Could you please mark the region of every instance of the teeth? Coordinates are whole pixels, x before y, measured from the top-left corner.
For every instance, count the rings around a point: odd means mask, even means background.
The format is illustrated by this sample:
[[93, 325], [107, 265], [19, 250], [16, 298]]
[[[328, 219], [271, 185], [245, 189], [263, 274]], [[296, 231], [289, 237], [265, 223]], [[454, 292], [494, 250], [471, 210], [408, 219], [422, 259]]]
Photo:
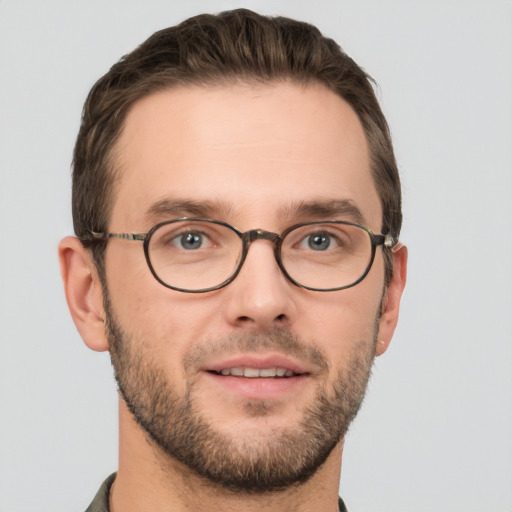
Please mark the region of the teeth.
[[249, 368], [245, 368], [244, 371], [244, 377], [254, 378], [260, 376], [260, 371], [257, 369]]
[[254, 378], [261, 377], [265, 378], [280, 377], [290, 377], [296, 375], [293, 371], [288, 369], [277, 367], [273, 367], [269, 368], [259, 369], [247, 367], [235, 367], [233, 368], [222, 369], [219, 373], [224, 376], [242, 376], [248, 378]]

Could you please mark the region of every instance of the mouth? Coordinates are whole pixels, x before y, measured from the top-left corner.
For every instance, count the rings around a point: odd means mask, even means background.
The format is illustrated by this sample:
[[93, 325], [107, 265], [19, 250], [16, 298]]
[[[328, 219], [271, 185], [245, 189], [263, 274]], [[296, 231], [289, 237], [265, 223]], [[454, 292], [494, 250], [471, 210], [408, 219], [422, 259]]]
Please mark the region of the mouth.
[[305, 373], [297, 373], [290, 369], [282, 367], [257, 368], [249, 367], [233, 367], [231, 368], [224, 368], [218, 371], [214, 370], [209, 370], [209, 373], [212, 373], [216, 375], [227, 376], [241, 377], [253, 379], [255, 378], [276, 379], [295, 377]]
[[254, 354], [238, 355], [212, 363], [202, 368], [203, 374], [208, 377], [209, 385], [216, 397], [233, 395], [253, 400], [259, 400], [280, 399], [293, 393], [299, 393], [302, 388], [312, 375], [313, 369], [286, 356], [278, 354]]
[[283, 379], [310, 374], [312, 369], [298, 362], [287, 356], [279, 354], [261, 354], [253, 353], [233, 356], [210, 364], [202, 368], [205, 372], [220, 376], [228, 376], [252, 379]]

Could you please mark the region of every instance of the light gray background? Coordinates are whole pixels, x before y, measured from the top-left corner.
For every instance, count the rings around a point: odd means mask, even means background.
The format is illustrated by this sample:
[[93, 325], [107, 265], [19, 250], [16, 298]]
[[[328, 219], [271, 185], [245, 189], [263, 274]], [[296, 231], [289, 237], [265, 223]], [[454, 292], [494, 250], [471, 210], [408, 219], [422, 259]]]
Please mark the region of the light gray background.
[[405, 223], [402, 239], [410, 248], [409, 282], [403, 301], [401, 320], [390, 350], [377, 362], [366, 402], [348, 437], [340, 490], [352, 512], [499, 512], [512, 510], [512, 208], [512, 7], [509, 1], [187, 1], [0, 1], [0, 511], [11, 512], [84, 510], [104, 477], [116, 468], [117, 444], [116, 391], [107, 354], [91, 353], [82, 343], [68, 314], [60, 281], [56, 250], [59, 238], [71, 232], [69, 167], [82, 104], [92, 83], [120, 57], [155, 31], [199, 12], [246, 6], [267, 14], [283, 14], [312, 22], [341, 45], [380, 82], [380, 96], [391, 126], [403, 178]]

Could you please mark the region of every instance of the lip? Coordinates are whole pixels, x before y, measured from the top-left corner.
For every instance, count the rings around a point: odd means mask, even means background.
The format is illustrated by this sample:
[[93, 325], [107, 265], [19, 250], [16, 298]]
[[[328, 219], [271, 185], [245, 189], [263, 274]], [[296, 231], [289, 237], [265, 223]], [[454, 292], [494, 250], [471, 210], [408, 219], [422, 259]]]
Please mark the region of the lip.
[[202, 374], [208, 382], [209, 386], [218, 389], [220, 394], [230, 395], [234, 395], [244, 399], [253, 400], [277, 400], [285, 398], [286, 396], [299, 390], [310, 378], [308, 374], [303, 374], [290, 377], [276, 378], [251, 378], [232, 376], [223, 376], [215, 373], [203, 372]]
[[312, 373], [312, 369], [286, 356], [278, 354], [268, 354], [264, 355], [252, 354], [244, 354], [232, 357], [206, 365], [200, 370], [208, 372], [219, 372], [224, 369], [228, 368], [243, 367], [247, 367], [257, 369], [261, 369], [277, 367], [292, 371], [299, 375]]
[[[255, 400], [273, 400], [284, 399], [287, 395], [297, 392], [310, 378], [312, 369], [286, 356], [277, 354], [258, 355], [254, 354], [242, 354], [206, 365], [201, 369], [201, 373], [210, 385], [218, 389], [220, 393], [237, 396], [244, 399]], [[218, 374], [222, 369], [244, 367], [259, 369], [278, 367], [293, 371], [296, 375], [288, 377], [268, 378], [261, 377], [257, 378], [250, 378], [229, 375], [225, 376]]]

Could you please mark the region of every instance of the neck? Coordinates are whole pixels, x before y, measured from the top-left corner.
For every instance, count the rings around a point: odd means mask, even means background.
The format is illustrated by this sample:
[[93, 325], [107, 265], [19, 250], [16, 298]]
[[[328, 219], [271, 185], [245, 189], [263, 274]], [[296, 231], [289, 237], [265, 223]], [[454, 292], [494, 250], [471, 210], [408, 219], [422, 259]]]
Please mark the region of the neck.
[[276, 512], [293, 510], [299, 512], [311, 512], [320, 510], [328, 512], [338, 510], [337, 500], [341, 465], [342, 443], [338, 444], [325, 462], [307, 482], [280, 491], [258, 494], [238, 493], [224, 489], [198, 476], [184, 465], [162, 452], [135, 421], [122, 400], [120, 400], [120, 436], [119, 467], [116, 480], [111, 492], [111, 512], [147, 512], [157, 510], [164, 512], [183, 512], [193, 510], [251, 511], [272, 510]]

